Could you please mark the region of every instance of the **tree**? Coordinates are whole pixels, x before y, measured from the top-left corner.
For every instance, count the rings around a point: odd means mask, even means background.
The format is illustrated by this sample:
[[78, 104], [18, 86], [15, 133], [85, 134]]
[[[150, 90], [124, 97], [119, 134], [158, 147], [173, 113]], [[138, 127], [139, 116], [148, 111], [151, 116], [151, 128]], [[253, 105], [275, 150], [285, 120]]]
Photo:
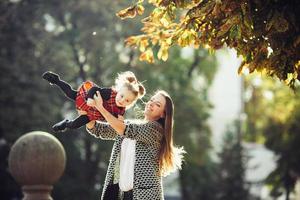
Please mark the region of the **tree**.
[[[204, 199], [207, 200], [217, 200], [217, 194], [220, 192], [217, 186], [218, 182], [217, 171], [218, 173], [218, 167], [217, 163], [213, 162], [211, 158], [208, 155], [206, 158], [202, 158], [202, 163], [188, 161], [184, 168], [182, 173], [180, 173], [180, 178], [184, 181], [182, 185], [184, 188], [185, 193], [183, 193], [183, 199], [192, 200]], [[196, 156], [195, 154], [190, 156]]]
[[[189, 195], [195, 198], [199, 195], [209, 194], [204, 188], [212, 188], [214, 184], [206, 185], [213, 176], [208, 151], [210, 147], [210, 132], [206, 121], [209, 116], [210, 104], [207, 97], [208, 88], [212, 81], [216, 68], [215, 58], [205, 49], [194, 50], [188, 58], [182, 58], [180, 49], [174, 49], [169, 53], [175, 58], [169, 62], [150, 65], [145, 63], [138, 62], [136, 53], [123, 45], [123, 39], [137, 31], [140, 27], [131, 21], [122, 23], [112, 13], [121, 6], [111, 1], [64, 1], [54, 0], [42, 3], [38, 0], [7, 1], [0, 3], [0, 18], [9, 23], [1, 23], [0, 40], [2, 44], [0, 54], [2, 72], [0, 76], [1, 86], [1, 104], [6, 106], [0, 111], [1, 119], [1, 131], [0, 140], [7, 142], [6, 148], [1, 149], [1, 169], [0, 180], [1, 184], [7, 186], [1, 191], [1, 195], [7, 193], [6, 199], [20, 198], [21, 194], [20, 189], [9, 176], [7, 165], [7, 158], [8, 150], [14, 141], [24, 133], [33, 130], [43, 130], [51, 132], [51, 125], [65, 117], [77, 115], [73, 106], [56, 88], [52, 88], [40, 76], [47, 69], [58, 73], [75, 88], [85, 78], [93, 80], [100, 85], [111, 86], [117, 72], [124, 71], [129, 69], [135, 72], [140, 80], [146, 80], [145, 84], [148, 94], [160, 87], [170, 92], [176, 104], [175, 128], [176, 144], [185, 146], [188, 152], [187, 165], [192, 167], [183, 170], [180, 178], [184, 194], [189, 194], [190, 189], [196, 192]], [[65, 147], [67, 155], [67, 167], [63, 176], [55, 186], [53, 192], [53, 199], [95, 199], [100, 195], [108, 163], [112, 143], [102, 142], [90, 136], [82, 129], [55, 135]], [[205, 181], [200, 176], [195, 179], [195, 185], [190, 180], [191, 176], [206, 175]], [[199, 185], [203, 188], [200, 193], [196, 190]], [[175, 70], [170, 71], [170, 64]], [[203, 169], [198, 173], [198, 168]]]
[[288, 118], [286, 122], [283, 123], [279, 121], [270, 119], [270, 120], [264, 131], [266, 135], [266, 147], [272, 150], [278, 156], [277, 160], [277, 166], [275, 170], [269, 175], [266, 181], [268, 184], [272, 186], [271, 194], [276, 197], [285, 194], [286, 200], [290, 200], [290, 193], [294, 190], [295, 184], [297, 180], [300, 175], [300, 160], [299, 162], [300, 150], [299, 146], [300, 138], [300, 128], [299, 124], [300, 116], [300, 108], [299, 103], [294, 109]]
[[[117, 7], [117, 4], [111, 4], [111, 1], [71, 1], [65, 2], [56, 0], [44, 2], [38, 0], [6, 1], [0, 1], [0, 29], [1, 27], [0, 38], [1, 45], [0, 50], [1, 82], [1, 104], [4, 105], [0, 112], [1, 119], [0, 134], [1, 162], [0, 180], [2, 187], [0, 196], [6, 199], [20, 198], [21, 194], [20, 189], [9, 174], [7, 160], [9, 149], [15, 140], [23, 134], [33, 130], [42, 130], [52, 132], [51, 125], [60, 120], [67, 114], [72, 116], [76, 115], [74, 107], [58, 90], [50, 87], [48, 83], [41, 79], [41, 74], [47, 70], [57, 72], [75, 88], [82, 79], [90, 78], [100, 85], [107, 86], [112, 84], [114, 79], [112, 74], [116, 75], [114, 71], [124, 71], [123, 64], [118, 57], [120, 52], [114, 53], [116, 46], [122, 43], [120, 38], [123, 38], [122, 25], [117, 17], [112, 15], [113, 11], [111, 5]], [[53, 198], [58, 199], [94, 199], [100, 195], [106, 172], [112, 143], [102, 142], [86, 134], [84, 129], [66, 132], [65, 134], [55, 135], [63, 144], [67, 153], [67, 167], [64, 175], [53, 191]]]
[[11, 199], [20, 198], [21, 194], [20, 190], [8, 171], [7, 161], [9, 150], [14, 141], [23, 134], [35, 130], [45, 130], [49, 131], [49, 127], [47, 121], [54, 121], [58, 116], [58, 109], [54, 109], [49, 106], [50, 104], [57, 108], [60, 98], [50, 91], [46, 94], [46, 84], [42, 84], [40, 76], [45, 69], [43, 65], [40, 65], [39, 54], [36, 44], [40, 37], [38, 27], [33, 28], [35, 17], [40, 16], [37, 8], [37, 4], [30, 5], [27, 1], [22, 1], [17, 4], [7, 1], [0, 1], [0, 8], [1, 11], [0, 16], [1, 20], [0, 27], [0, 66], [1, 70], [0, 81], [1, 95], [0, 102], [2, 106], [0, 113], [1, 122], [0, 123], [0, 138], [1, 142], [0, 147], [1, 151], [0, 176], [0, 183], [4, 186], [0, 191], [0, 196], [5, 199]]
[[[247, 115], [247, 119], [245, 122], [245, 130], [244, 139], [254, 142], [262, 143], [276, 155], [276, 169], [270, 173], [265, 182], [267, 184], [271, 186], [271, 195], [275, 197], [281, 196], [283, 193], [288, 200], [290, 195], [294, 188], [296, 179], [299, 177], [300, 162], [299, 161], [300, 152], [299, 143], [300, 132], [299, 125], [299, 99], [298, 95], [299, 89], [292, 93], [289, 88], [285, 88], [282, 84], [271, 79], [249, 76], [245, 81], [245, 90], [247, 95], [245, 105], [245, 111]], [[261, 113], [263, 111], [263, 116]]]
[[[129, 46], [138, 46], [141, 53], [140, 59], [150, 62], [154, 62], [153, 49], [155, 45], [159, 46], [159, 50], [157, 54], [158, 59], [168, 60], [168, 49], [176, 44], [182, 47], [189, 46], [199, 47], [199, 45], [213, 49], [218, 49], [225, 45], [236, 50], [238, 55], [242, 55], [243, 61], [239, 69], [239, 74], [244, 68], [248, 68], [250, 72], [256, 71], [263, 72], [271, 76], [275, 76], [284, 81], [292, 87], [295, 87], [295, 82], [300, 80], [300, 37], [299, 33], [300, 21], [298, 15], [300, 9], [300, 5], [297, 0], [268, 0], [264, 1], [254, 0], [244, 0], [240, 1], [230, 0], [195, 0], [191, 1], [183, 0], [148, 0], [154, 7], [148, 8], [149, 12], [147, 17], [142, 20], [143, 25], [142, 34], [135, 36], [128, 37], [126, 41]], [[132, 18], [138, 15], [142, 15], [145, 10], [143, 6], [144, 0], [140, 0], [133, 5], [116, 13], [120, 18]]]
[[245, 178], [245, 174], [247, 158], [244, 151], [239, 138], [238, 134], [240, 134], [238, 128], [237, 124], [233, 127], [228, 128], [223, 140], [222, 150], [219, 154], [220, 162], [218, 166], [218, 171], [217, 169], [218, 177], [216, 187], [218, 188], [217, 193], [217, 199], [224, 200], [239, 200], [241, 199], [246, 200], [250, 197], [246, 183]]

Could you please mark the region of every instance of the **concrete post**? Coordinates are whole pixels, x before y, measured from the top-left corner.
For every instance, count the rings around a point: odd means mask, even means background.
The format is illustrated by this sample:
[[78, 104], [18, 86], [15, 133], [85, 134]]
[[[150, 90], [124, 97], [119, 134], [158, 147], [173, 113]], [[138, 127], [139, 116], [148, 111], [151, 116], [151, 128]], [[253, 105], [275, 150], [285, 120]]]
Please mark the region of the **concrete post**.
[[65, 152], [63, 147], [61, 143], [52, 135], [48, 133], [40, 131], [35, 131], [26, 134], [19, 138], [12, 147], [9, 156], [9, 168], [10, 172], [17, 182], [22, 186], [22, 190], [24, 195], [23, 200], [52, 200], [51, 193], [53, 186], [52, 186], [61, 176], [65, 168], [66, 160]]

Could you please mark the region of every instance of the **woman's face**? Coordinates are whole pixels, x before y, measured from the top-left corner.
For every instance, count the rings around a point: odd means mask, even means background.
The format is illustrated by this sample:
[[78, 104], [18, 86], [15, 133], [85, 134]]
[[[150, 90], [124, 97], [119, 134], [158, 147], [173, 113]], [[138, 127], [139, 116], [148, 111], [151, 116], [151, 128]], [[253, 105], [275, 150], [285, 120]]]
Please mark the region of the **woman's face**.
[[164, 96], [158, 93], [151, 97], [151, 98], [146, 104], [144, 113], [147, 120], [152, 121], [156, 120], [162, 117], [164, 117], [165, 106], [166, 104], [166, 100]]

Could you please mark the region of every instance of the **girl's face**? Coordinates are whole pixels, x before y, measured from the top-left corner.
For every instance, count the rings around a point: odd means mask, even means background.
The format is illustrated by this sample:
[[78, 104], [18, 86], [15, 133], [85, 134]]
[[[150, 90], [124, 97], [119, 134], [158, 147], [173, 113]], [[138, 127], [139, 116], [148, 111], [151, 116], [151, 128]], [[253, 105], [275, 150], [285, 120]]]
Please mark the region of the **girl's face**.
[[145, 118], [150, 121], [158, 120], [160, 118], [164, 117], [165, 108], [166, 102], [166, 100], [164, 96], [160, 94], [155, 94], [155, 95], [151, 97], [151, 98], [146, 104], [144, 114], [145, 114]]
[[126, 107], [133, 103], [134, 100], [135, 102], [136, 96], [126, 87], [122, 87], [118, 92], [115, 99], [116, 103], [117, 106], [122, 107]]

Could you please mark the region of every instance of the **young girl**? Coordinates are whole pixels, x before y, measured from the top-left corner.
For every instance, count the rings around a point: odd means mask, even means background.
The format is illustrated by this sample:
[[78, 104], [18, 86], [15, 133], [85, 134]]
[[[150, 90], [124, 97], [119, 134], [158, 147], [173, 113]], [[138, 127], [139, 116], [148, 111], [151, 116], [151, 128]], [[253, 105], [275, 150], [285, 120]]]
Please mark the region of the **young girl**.
[[60, 79], [59, 75], [49, 71], [47, 71], [41, 77], [53, 84], [57, 85], [65, 94], [69, 98], [75, 101], [77, 110], [83, 110], [87, 112], [87, 115], [82, 115], [73, 120], [64, 119], [63, 121], [59, 122], [52, 127], [55, 132], [64, 131], [68, 128], [69, 129], [76, 129], [84, 125], [93, 120], [98, 120], [105, 121], [105, 119], [97, 109], [92, 106], [93, 98], [97, 91], [99, 91], [101, 96], [103, 99], [103, 105], [110, 113], [116, 117], [120, 115], [123, 116], [125, 112], [125, 109], [131, 106], [139, 99], [143, 97], [145, 93], [145, 89], [143, 85], [139, 82], [133, 73], [129, 71], [119, 74], [115, 82], [115, 87], [106, 88], [102, 88], [98, 86], [94, 83], [90, 81], [84, 81], [77, 91], [73, 89], [69, 84], [64, 81]]

